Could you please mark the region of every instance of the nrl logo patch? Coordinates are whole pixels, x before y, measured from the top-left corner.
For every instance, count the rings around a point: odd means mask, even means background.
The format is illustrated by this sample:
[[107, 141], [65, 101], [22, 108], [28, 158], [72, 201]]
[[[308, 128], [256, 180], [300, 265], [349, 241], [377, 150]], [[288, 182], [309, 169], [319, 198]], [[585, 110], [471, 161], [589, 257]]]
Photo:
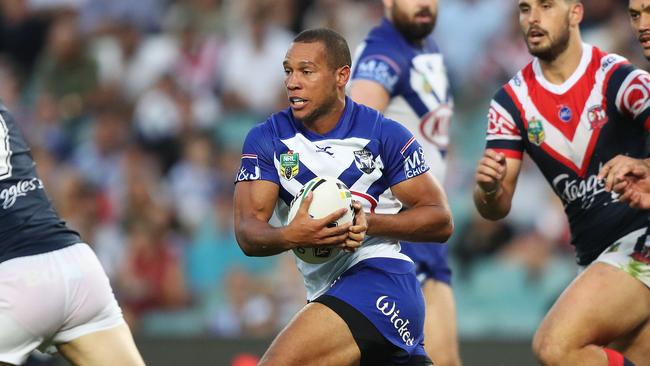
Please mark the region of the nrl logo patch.
[[375, 164], [372, 153], [366, 149], [361, 149], [363, 150], [354, 151], [354, 158], [355, 164], [359, 170], [366, 174], [372, 173], [375, 169]]
[[289, 180], [293, 178], [298, 174], [299, 170], [299, 153], [294, 153], [291, 149], [286, 153], [280, 155], [280, 174], [284, 179]]
[[545, 134], [542, 123], [539, 119], [534, 118], [528, 122], [528, 131], [527, 135], [530, 142], [538, 146], [541, 145], [545, 138]]

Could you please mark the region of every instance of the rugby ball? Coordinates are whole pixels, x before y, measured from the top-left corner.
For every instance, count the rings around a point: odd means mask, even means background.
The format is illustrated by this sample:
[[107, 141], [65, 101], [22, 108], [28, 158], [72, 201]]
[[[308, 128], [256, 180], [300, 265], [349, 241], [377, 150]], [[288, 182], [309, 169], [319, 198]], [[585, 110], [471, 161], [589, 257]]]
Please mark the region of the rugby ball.
[[[347, 212], [340, 218], [329, 225], [336, 226], [354, 221], [354, 210], [352, 206], [352, 196], [347, 186], [342, 182], [336, 178], [330, 177], [316, 177], [305, 184], [296, 195], [291, 203], [288, 217], [287, 224], [293, 220], [302, 202], [311, 191], [313, 196], [308, 212], [311, 217], [316, 219], [324, 217], [341, 208], [346, 208]], [[331, 247], [316, 247], [308, 248], [298, 247], [293, 250], [296, 256], [303, 261], [312, 264], [320, 264], [325, 262], [336, 256], [340, 252], [341, 248]]]

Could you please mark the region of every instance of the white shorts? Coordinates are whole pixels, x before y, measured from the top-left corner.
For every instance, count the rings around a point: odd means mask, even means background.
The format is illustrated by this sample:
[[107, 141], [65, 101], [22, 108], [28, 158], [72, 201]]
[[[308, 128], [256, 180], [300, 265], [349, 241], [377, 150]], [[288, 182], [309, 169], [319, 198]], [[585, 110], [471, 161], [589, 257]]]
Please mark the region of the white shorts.
[[[628, 273], [643, 283], [650, 288], [650, 244], [649, 237], [645, 235], [648, 229], [644, 228], [632, 232], [621, 238], [605, 250], [594, 262], [601, 262], [606, 263], [621, 269]], [[634, 250], [639, 240], [644, 240], [644, 245], [642, 245], [640, 250]]]
[[0, 263], [0, 361], [12, 364], [22, 364], [33, 350], [40, 347], [44, 349], [51, 344], [66, 343], [87, 334], [121, 325], [124, 321], [121, 310], [116, 301], [107, 277], [98, 259], [88, 245], [80, 243], [56, 251], [30, 256], [16, 258]]

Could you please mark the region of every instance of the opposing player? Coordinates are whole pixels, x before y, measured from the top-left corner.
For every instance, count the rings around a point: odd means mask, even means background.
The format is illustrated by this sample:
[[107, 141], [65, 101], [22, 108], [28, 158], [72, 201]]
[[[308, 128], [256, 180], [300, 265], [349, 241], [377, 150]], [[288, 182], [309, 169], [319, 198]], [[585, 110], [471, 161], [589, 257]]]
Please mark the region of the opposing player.
[[650, 60], [650, 0], [629, 0], [629, 11], [630, 21], [639, 42], [642, 47], [643, 51], [645, 57]]
[[[235, 188], [235, 224], [237, 240], [245, 254], [257, 256], [274, 255], [296, 247], [343, 247], [348, 248], [322, 264], [308, 264], [297, 257], [296, 262], [304, 278], [309, 302], [275, 339], [261, 360], [261, 365], [431, 365], [423, 347], [424, 302], [412, 261], [399, 252], [399, 238], [414, 241], [444, 241], [450, 236], [453, 224], [445, 195], [428, 170], [420, 145], [406, 129], [396, 122], [386, 119], [376, 111], [356, 103], [345, 96], [345, 87], [350, 75], [350, 53], [346, 42], [339, 34], [327, 29], [303, 31], [294, 39], [283, 62], [289, 108], [273, 115], [249, 132], [243, 147], [242, 163]], [[305, 183], [315, 176], [336, 176], [347, 185], [357, 200], [355, 224], [329, 228], [327, 224], [345, 213], [336, 212], [324, 219], [311, 219], [307, 214], [310, 198], [305, 200], [291, 223], [278, 229], [267, 224], [274, 211], [286, 222], [289, 202]], [[400, 213], [402, 203], [410, 208]]]
[[644, 158], [645, 137], [650, 126], [649, 74], [633, 66], [620, 56], [606, 53], [581, 41], [579, 26], [583, 16], [583, 6], [578, 0], [519, 0], [519, 19], [529, 51], [535, 58], [495, 94], [488, 112], [487, 148], [477, 167], [474, 203], [484, 218], [498, 220], [509, 213], [524, 150], [534, 160], [564, 204], [569, 221], [578, 264], [586, 267], [554, 304], [537, 331], [533, 343], [534, 352], [543, 365], [601, 366], [650, 364], [650, 255], [643, 245], [647, 233], [648, 213], [631, 208], [605, 189], [605, 183], [598, 179], [599, 168], [617, 155]]
[[43, 183], [37, 176], [30, 152], [13, 118], [4, 106], [0, 105], [0, 210], [0, 305], [0, 365], [21, 365], [35, 348], [48, 349], [50, 345], [56, 346], [61, 354], [74, 365], [102, 366], [123, 365], [144, 365], [101, 265], [90, 247], [58, 217], [45, 193]]
[[[643, 159], [634, 159], [623, 155], [619, 155], [605, 164], [601, 170], [598, 178], [606, 180], [606, 190], [612, 190], [620, 195], [619, 198], [620, 201], [629, 203], [631, 207], [637, 208], [650, 209], [650, 162]], [[645, 57], [650, 60], [650, 0], [629, 0], [629, 13], [631, 25], [635, 32], [643, 51]]]
[[[384, 0], [385, 16], [380, 25], [373, 29], [356, 51], [353, 66], [350, 95], [356, 102], [378, 110], [386, 116], [404, 125], [421, 142], [427, 161], [434, 175], [440, 182], [444, 181], [446, 166], [445, 156], [448, 144], [448, 128], [452, 113], [453, 102], [442, 54], [430, 35], [435, 26], [438, 7], [437, 0]], [[437, 366], [461, 366], [458, 348], [454, 299], [450, 285], [451, 271], [447, 261], [448, 247], [439, 243], [428, 245], [414, 244], [401, 241], [402, 251], [416, 263], [416, 273], [421, 284], [426, 304], [425, 335], [425, 349]]]

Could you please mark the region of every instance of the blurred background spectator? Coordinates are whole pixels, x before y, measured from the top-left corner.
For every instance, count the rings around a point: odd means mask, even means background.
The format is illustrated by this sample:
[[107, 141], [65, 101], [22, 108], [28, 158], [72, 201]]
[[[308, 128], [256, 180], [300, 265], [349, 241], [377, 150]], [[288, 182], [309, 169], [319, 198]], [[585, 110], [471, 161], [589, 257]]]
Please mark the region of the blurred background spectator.
[[[277, 333], [304, 303], [304, 290], [290, 253], [270, 258], [248, 258], [238, 248], [232, 230], [232, 183], [246, 131], [271, 113], [287, 105], [283, 87], [282, 59], [295, 33], [307, 27], [328, 26], [345, 34], [353, 51], [366, 32], [383, 16], [380, 0], [4, 0], [0, 2], [0, 99], [14, 113], [30, 144], [44, 182], [62, 216], [94, 246], [113, 283], [116, 294], [137, 336], [177, 335], [235, 337], [268, 337]], [[450, 169], [446, 183], [457, 228], [450, 242], [461, 339], [530, 338], [548, 307], [577, 272], [561, 206], [535, 168], [526, 159], [509, 219], [493, 223], [477, 217], [471, 199], [475, 163], [483, 151], [487, 105], [493, 93], [530, 59], [521, 36], [514, 2], [498, 0], [440, 0], [438, 22], [435, 33], [451, 73], [456, 109], [451, 131]], [[626, 2], [611, 0], [585, 0], [586, 17], [583, 23], [584, 39], [610, 52], [620, 53], [644, 69], [648, 67], [627, 24]], [[255, 362], [243, 355], [237, 363]]]

